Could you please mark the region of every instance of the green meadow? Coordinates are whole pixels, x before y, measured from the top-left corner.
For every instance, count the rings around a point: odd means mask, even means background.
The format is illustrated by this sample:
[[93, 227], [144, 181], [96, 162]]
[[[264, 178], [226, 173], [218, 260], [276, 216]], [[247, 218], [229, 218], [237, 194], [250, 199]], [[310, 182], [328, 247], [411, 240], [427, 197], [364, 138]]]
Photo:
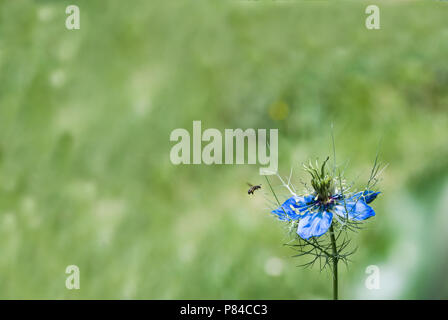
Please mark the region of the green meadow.
[[[447, 299], [448, 233], [448, 1], [379, 1], [381, 30], [367, 30], [365, 25], [367, 1], [191, 1], [127, 1], [109, 0], [49, 1], [0, 0], [0, 299], [331, 299], [331, 273], [327, 270], [298, 268], [301, 261], [286, 244], [286, 227], [270, 214], [272, 197], [256, 165], [173, 165], [170, 160], [170, 133], [177, 128], [192, 130], [193, 121], [200, 120], [204, 129], [248, 128], [279, 129], [279, 174], [291, 178], [299, 190], [308, 178], [301, 163], [332, 155], [332, 125], [338, 164], [345, 168], [346, 178], [360, 188], [366, 183], [378, 149], [383, 163], [388, 165], [378, 185], [382, 193], [372, 205], [377, 213], [354, 238], [357, 250], [348, 266], [340, 266], [340, 297], [348, 299]], [[67, 30], [65, 8], [74, 2], [80, 7], [80, 30]], [[65, 285], [69, 264], [80, 268], [80, 290], [68, 290]], [[381, 289], [366, 289], [367, 266], [379, 266]], [[288, 195], [276, 177], [269, 178], [282, 201]], [[262, 184], [262, 189], [249, 197], [246, 183]]]

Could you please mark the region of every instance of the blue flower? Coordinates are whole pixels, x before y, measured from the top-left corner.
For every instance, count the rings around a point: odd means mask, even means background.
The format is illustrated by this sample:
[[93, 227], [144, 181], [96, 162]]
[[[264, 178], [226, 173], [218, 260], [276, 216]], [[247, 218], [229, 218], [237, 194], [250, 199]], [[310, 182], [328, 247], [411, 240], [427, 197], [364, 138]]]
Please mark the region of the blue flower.
[[326, 233], [330, 227], [335, 214], [342, 218], [354, 221], [359, 221], [367, 219], [375, 215], [374, 210], [368, 204], [372, 202], [377, 197], [380, 192], [365, 190], [366, 191], [356, 193], [349, 197], [341, 195], [335, 195], [325, 201], [318, 201], [315, 196], [311, 195], [301, 197], [295, 196], [288, 199], [277, 209], [272, 211], [281, 221], [298, 221], [298, 226], [297, 233], [301, 238], [306, 239], [313, 237], [318, 237]]

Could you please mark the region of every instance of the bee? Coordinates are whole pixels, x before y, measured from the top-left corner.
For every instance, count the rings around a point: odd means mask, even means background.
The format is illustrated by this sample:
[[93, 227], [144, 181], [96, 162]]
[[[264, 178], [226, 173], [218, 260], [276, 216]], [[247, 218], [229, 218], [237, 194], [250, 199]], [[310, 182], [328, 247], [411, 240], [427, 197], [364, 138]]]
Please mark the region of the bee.
[[253, 195], [256, 190], [261, 189], [261, 184], [259, 185], [253, 185], [249, 183], [247, 183], [250, 187], [248, 191], [248, 194], [252, 194]]

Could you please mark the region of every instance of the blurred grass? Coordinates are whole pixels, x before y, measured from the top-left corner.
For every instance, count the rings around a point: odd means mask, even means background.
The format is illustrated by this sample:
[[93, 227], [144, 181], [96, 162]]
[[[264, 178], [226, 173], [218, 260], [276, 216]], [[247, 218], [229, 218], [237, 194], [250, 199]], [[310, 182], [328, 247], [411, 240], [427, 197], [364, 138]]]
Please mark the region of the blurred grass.
[[[76, 1], [81, 10], [81, 30], [65, 30], [65, 8], [70, 1], [0, 1], [0, 298], [154, 298], [299, 299], [331, 297], [330, 274], [299, 269], [290, 249], [281, 246], [286, 240], [282, 227], [270, 215], [262, 194], [248, 198], [245, 182], [262, 183], [257, 166], [173, 166], [169, 160], [169, 133], [176, 128], [191, 128], [193, 120], [202, 120], [203, 128], [279, 128], [280, 172], [286, 175], [293, 166], [297, 185], [305, 175], [299, 170], [301, 162], [331, 153], [330, 126], [334, 122], [338, 160], [350, 159], [350, 177], [365, 183], [380, 140], [383, 160], [390, 163], [381, 185], [383, 193], [374, 205], [378, 215], [356, 239], [360, 248], [348, 270], [342, 267], [340, 296], [347, 298], [448, 298], [446, 238], [448, 186], [448, 62], [447, 4], [442, 2], [381, 2], [381, 30], [368, 31], [364, 26], [366, 2], [188, 1]], [[371, 264], [380, 265], [382, 289], [372, 293], [364, 288], [365, 268]], [[65, 268], [74, 263], [81, 269], [81, 291], [65, 289]], [[281, 259], [283, 268], [279, 277], [266, 273], [273, 256]]]

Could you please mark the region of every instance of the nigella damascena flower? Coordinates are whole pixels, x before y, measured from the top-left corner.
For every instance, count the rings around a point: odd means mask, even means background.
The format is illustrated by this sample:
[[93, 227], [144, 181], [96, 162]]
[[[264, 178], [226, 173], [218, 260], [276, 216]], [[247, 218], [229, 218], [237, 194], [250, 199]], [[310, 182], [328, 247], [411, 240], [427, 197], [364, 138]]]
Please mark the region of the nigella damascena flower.
[[339, 221], [358, 221], [365, 220], [375, 215], [374, 211], [368, 204], [374, 200], [380, 192], [375, 192], [370, 190], [366, 190], [355, 193], [351, 193], [342, 187], [336, 188], [338, 180], [326, 172], [325, 167], [327, 159], [320, 169], [311, 165], [304, 167], [312, 175], [311, 184], [314, 190], [311, 194], [303, 196], [294, 195], [285, 201], [279, 208], [272, 211], [280, 220], [292, 222], [297, 221], [297, 234], [303, 239], [309, 240], [312, 237], [319, 237], [327, 232], [335, 219]]
[[278, 219], [289, 223], [292, 228], [297, 228], [297, 242], [288, 241], [288, 245], [299, 253], [295, 256], [306, 260], [301, 266], [306, 267], [313, 266], [317, 260], [321, 270], [328, 266], [333, 270], [333, 298], [338, 300], [338, 263], [342, 261], [347, 263], [349, 257], [356, 251], [351, 242], [349, 231], [355, 231], [361, 228], [357, 225], [376, 214], [370, 205], [380, 193], [373, 190], [383, 169], [379, 163], [377, 154], [368, 182], [361, 192], [353, 192], [352, 187], [345, 184], [341, 171], [336, 165], [336, 160], [331, 173], [324, 167], [329, 159], [328, 157], [320, 167], [316, 160], [316, 165], [304, 165], [305, 170], [311, 175], [311, 187], [305, 185], [307, 190], [302, 196], [297, 195], [294, 186], [290, 185], [292, 172], [287, 183], [277, 174], [283, 186], [287, 188], [292, 195], [281, 205], [278, 198], [267, 177], [265, 177], [279, 207], [271, 212], [278, 217]]

